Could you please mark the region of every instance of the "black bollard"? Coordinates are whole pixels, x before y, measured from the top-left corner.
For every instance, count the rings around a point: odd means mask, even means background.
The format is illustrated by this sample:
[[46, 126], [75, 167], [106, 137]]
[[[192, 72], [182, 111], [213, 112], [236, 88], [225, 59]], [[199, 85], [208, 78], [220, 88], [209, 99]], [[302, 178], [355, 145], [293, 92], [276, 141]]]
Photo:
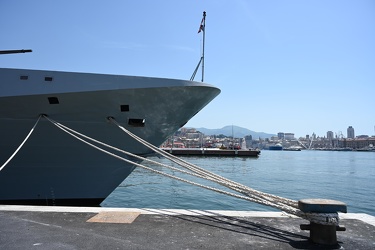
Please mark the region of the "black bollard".
[[[344, 231], [347, 229], [341, 226], [331, 225], [318, 224], [310, 221], [310, 224], [304, 224], [300, 225], [301, 230], [310, 230], [310, 239], [313, 243], [325, 245], [337, 245], [337, 231]], [[323, 199], [304, 199], [299, 201], [298, 202], [298, 206], [301, 211], [307, 213], [333, 213], [340, 212], [347, 213], [347, 207], [345, 203], [339, 201]]]

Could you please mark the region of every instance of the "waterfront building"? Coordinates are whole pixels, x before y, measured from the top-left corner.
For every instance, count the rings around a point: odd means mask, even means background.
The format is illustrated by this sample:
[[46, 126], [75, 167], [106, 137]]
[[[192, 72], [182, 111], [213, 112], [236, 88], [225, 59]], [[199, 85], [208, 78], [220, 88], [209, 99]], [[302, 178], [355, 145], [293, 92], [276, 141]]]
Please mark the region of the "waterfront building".
[[199, 132], [188, 132], [187, 134], [186, 132], [186, 137], [189, 139], [197, 139], [201, 138], [201, 133]]
[[247, 135], [246, 137], [245, 135], [245, 140], [251, 141], [252, 139], [252, 135]]
[[353, 138], [344, 139], [340, 139], [338, 143], [339, 148], [346, 148], [359, 149], [370, 148], [374, 148], [375, 142], [375, 137], [368, 137], [364, 138], [357, 138], [353, 139]]
[[278, 138], [282, 140], [285, 138], [285, 134], [283, 132], [279, 132], [277, 135]]
[[316, 134], [314, 132], [312, 135], [312, 139], [315, 140], [317, 139]]
[[247, 148], [251, 148], [253, 143], [252, 136], [253, 135], [249, 135], [245, 136], [246, 149]]
[[327, 139], [329, 140], [333, 140], [334, 136], [334, 135], [332, 131], [328, 131], [327, 134]]
[[354, 128], [351, 126], [349, 126], [347, 130], [347, 138], [351, 138], [354, 139], [355, 137]]
[[271, 136], [270, 140], [273, 141], [279, 141], [280, 140], [278, 136]]
[[293, 140], [294, 138], [294, 133], [285, 133], [284, 136], [285, 140]]

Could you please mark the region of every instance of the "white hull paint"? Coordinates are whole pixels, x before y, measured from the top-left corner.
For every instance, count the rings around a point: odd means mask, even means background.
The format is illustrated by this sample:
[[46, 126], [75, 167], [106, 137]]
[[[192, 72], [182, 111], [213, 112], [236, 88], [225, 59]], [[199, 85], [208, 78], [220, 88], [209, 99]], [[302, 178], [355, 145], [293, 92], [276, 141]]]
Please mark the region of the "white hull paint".
[[[153, 152], [128, 136], [116, 126], [108, 121], [107, 117], [112, 116], [123, 126], [142, 138], [158, 146], [169, 136], [182, 126], [200, 110], [219, 94], [220, 90], [210, 85], [196, 82], [169, 79], [110, 75], [13, 69], [0, 69], [0, 166], [4, 163], [21, 143], [40, 115], [45, 114], [55, 120], [84, 134], [106, 143], [140, 155], [146, 155]], [[45, 119], [41, 119], [34, 132], [19, 152], [0, 173], [0, 203], [17, 204], [78, 205], [97, 205], [111, 193], [133, 170], [134, 166], [109, 156], [86, 145], [62, 131]], [[130, 119], [144, 120], [145, 124], [129, 124]], [[26, 76], [27, 80], [20, 79]]]

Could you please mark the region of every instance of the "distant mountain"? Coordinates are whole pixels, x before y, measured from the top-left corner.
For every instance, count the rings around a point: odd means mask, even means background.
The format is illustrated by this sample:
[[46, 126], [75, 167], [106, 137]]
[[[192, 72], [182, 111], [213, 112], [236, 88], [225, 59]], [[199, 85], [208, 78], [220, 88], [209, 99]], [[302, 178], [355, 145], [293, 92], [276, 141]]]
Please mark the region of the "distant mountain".
[[230, 125], [231, 126], [226, 126], [222, 128], [218, 129], [197, 128], [195, 129], [206, 135], [218, 135], [222, 134], [229, 137], [233, 136], [237, 138], [241, 138], [245, 136], [250, 135], [254, 138], [252, 139], [258, 139], [259, 137], [263, 139], [268, 138], [269, 138], [276, 135], [262, 132], [257, 132], [244, 128], [238, 126]]

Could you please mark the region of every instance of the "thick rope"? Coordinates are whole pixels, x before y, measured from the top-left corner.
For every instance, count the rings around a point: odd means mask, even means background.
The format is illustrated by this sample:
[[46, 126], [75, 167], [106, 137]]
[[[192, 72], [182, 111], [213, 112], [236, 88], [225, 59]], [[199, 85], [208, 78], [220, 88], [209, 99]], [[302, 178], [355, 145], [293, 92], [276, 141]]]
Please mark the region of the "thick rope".
[[23, 141], [15, 151], [3, 165], [1, 166], [0, 171], [2, 171], [5, 167], [14, 157], [23, 146], [25, 143], [29, 138], [33, 132], [39, 121], [42, 116], [43, 115], [40, 115], [37, 120], [36, 122], [28, 134]]
[[251, 188], [218, 175], [201, 168], [195, 165], [185, 161], [151, 144], [127, 130], [119, 124], [113, 118], [109, 117], [109, 121], [110, 120], [122, 130], [130, 136], [139, 142], [143, 144], [155, 152], [160, 154], [166, 158], [182, 166], [187, 168], [192, 171], [206, 174], [218, 180], [221, 180], [236, 188], [242, 189], [244, 194], [245, 194], [250, 192], [263, 197], [263, 198], [268, 199], [273, 202], [277, 201], [278, 202], [283, 203], [294, 208], [298, 208], [298, 204], [297, 201], [292, 200], [274, 195], [258, 191]]
[[[137, 158], [141, 160], [147, 161], [151, 163], [155, 164], [177, 171], [197, 177], [212, 181], [238, 192], [239, 192], [245, 195], [254, 199], [256, 200], [251, 200], [251, 201], [259, 203], [264, 204], [264, 203], [269, 204], [269, 202], [274, 203], [278, 203], [274, 200], [270, 200], [260, 196], [255, 195], [225, 182], [224, 181], [215, 179], [210, 177], [210, 176], [189, 172], [176, 168], [170, 166], [154, 161], [139, 156], [122, 150], [106, 144], [91, 138], [69, 128], [59, 123], [58, 123], [47, 117], [45, 118], [57, 126], [78, 135], [94, 142], [110, 148], [123, 153]], [[282, 210], [288, 210], [285, 206]], [[283, 204], [279, 202], [280, 204], [278, 205], [283, 206]], [[244, 187], [246, 187], [240, 184], [238, 184]], [[275, 207], [279, 209], [281, 208], [279, 207]]]
[[[254, 202], [276, 208], [286, 212], [319, 224], [332, 225], [338, 225], [339, 221], [338, 213], [305, 213], [298, 209], [298, 202], [296, 201], [274, 195], [258, 191], [215, 174], [208, 171], [200, 168], [177, 157], [155, 146], [132, 133], [128, 130], [123, 127], [119, 124], [111, 117], [107, 118], [118, 126], [122, 130], [130, 136], [139, 142], [151, 149], [155, 152], [158, 153], [182, 166], [186, 166], [187, 165], [200, 171], [202, 170], [206, 173], [214, 176], [221, 180], [224, 180], [240, 188], [239, 189], [228, 186], [224, 183], [219, 183], [225, 186], [248, 196], [256, 195], [256, 199]], [[269, 204], [271, 201], [271, 205]]]
[[[121, 160], [144, 169], [163, 175], [180, 181], [194, 185], [214, 191], [224, 194], [226, 194], [235, 197], [259, 203], [259, 201], [249, 197], [239, 195], [208, 186], [205, 186], [201, 184], [187, 180], [165, 173], [140, 164], [127, 159], [110, 152], [99, 147], [93, 144], [88, 142], [71, 132], [61, 126], [57, 123], [52, 123], [56, 126], [65, 132], [69, 134], [75, 138], [92, 147], [97, 149], [98, 150], [114, 157]], [[280, 209], [280, 207], [269, 202], [265, 201], [261, 204], [267, 204], [268, 206], [272, 206], [276, 208]], [[51, 120], [46, 117], [47, 119], [51, 121]]]
[[[108, 118], [115, 124], [133, 138], [148, 147], [183, 167], [184, 167], [196, 173], [189, 172], [160, 163], [131, 153], [117, 148], [91, 138], [69, 128], [45, 116], [46, 119], [65, 132], [86, 144], [98, 150], [128, 163], [159, 174], [190, 184], [223, 194], [242, 199], [273, 207], [305, 219], [318, 224], [331, 225], [338, 225], [339, 218], [337, 213], [330, 213], [326, 214], [316, 213], [304, 213], [298, 209], [296, 201], [273, 195], [254, 190], [241, 184], [234, 182], [184, 161], [160, 149], [138, 137], [118, 124], [113, 118]], [[236, 194], [201, 184], [178, 177], [165, 173], [143, 165], [122, 157], [116, 154], [110, 152], [83, 139], [84, 138], [90, 140], [96, 143], [136, 158], [145, 161], [175, 170], [186, 174], [212, 181], [245, 195], [245, 196]]]

